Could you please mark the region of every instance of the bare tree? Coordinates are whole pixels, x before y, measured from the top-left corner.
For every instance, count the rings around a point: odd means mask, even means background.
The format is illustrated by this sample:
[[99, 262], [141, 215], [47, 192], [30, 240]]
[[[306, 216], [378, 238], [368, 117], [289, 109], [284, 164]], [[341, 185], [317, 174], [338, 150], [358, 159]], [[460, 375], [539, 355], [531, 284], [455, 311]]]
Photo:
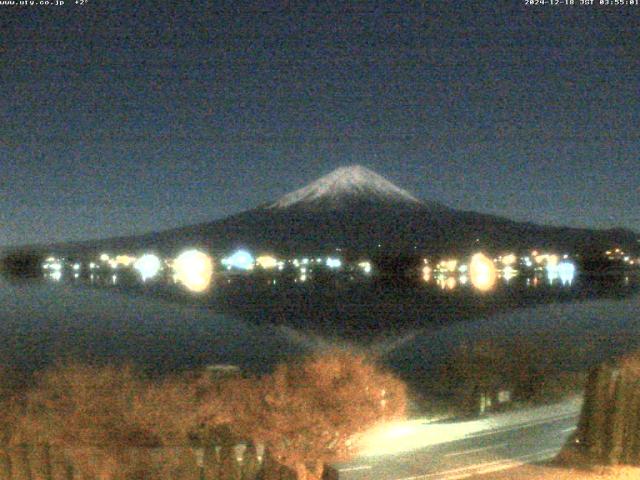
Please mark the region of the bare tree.
[[277, 462], [294, 470], [299, 480], [319, 479], [322, 475], [324, 463], [347, 457], [351, 454], [353, 437], [378, 422], [403, 416], [406, 406], [406, 393], [404, 384], [391, 375], [383, 371], [364, 356], [333, 349], [300, 361], [279, 365], [274, 373], [263, 378], [258, 382], [238, 381], [227, 384], [232, 390], [227, 398], [233, 398], [236, 403], [233, 427], [238, 434], [265, 444], [270, 454]]
[[195, 421], [196, 405], [195, 388], [193, 384], [177, 378], [151, 381], [140, 376], [130, 367], [97, 367], [67, 364], [57, 366], [38, 375], [34, 387], [27, 393], [24, 410], [18, 418], [12, 441], [13, 445], [46, 445], [64, 453], [68, 462], [85, 475], [101, 478], [125, 477], [132, 478], [145, 473], [159, 478], [161, 471], [179, 470], [183, 461], [179, 452], [168, 449], [161, 462], [154, 462], [150, 455], [141, 452], [163, 447], [184, 446]]

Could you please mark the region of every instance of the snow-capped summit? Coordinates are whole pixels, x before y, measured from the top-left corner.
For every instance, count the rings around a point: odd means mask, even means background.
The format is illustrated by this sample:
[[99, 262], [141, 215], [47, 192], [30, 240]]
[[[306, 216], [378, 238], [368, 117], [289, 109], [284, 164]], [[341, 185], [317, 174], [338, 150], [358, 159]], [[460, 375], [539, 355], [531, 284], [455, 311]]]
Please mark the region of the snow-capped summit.
[[285, 195], [267, 208], [288, 208], [294, 206], [312, 206], [322, 204], [337, 206], [347, 202], [359, 201], [410, 204], [414, 206], [419, 206], [423, 203], [406, 191], [396, 186], [378, 174], [360, 165], [355, 165], [339, 168], [304, 187]]

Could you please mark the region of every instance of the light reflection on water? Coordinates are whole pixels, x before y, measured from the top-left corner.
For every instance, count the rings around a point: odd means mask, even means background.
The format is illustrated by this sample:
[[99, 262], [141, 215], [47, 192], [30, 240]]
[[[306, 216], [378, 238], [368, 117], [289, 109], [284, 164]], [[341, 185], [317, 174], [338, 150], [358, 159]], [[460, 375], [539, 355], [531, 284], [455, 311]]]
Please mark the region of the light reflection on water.
[[[516, 280], [519, 279], [518, 285], [523, 285], [527, 287], [537, 287], [543, 282], [550, 286], [561, 287], [569, 287], [573, 286], [578, 276], [574, 267], [563, 266], [561, 264], [552, 268], [548, 268], [528, 275], [523, 275], [511, 267], [506, 267], [498, 273], [496, 281], [485, 281], [481, 279], [480, 283], [483, 284], [483, 289], [478, 287], [478, 280], [469, 282], [469, 276], [464, 272], [456, 274], [444, 274], [440, 273], [435, 276], [435, 283], [442, 291], [453, 291], [460, 287], [478, 288], [490, 292], [501, 284], [508, 287], [516, 285]], [[428, 284], [431, 282], [430, 270], [428, 275], [423, 274], [423, 281]]]
[[426, 375], [437, 370], [440, 365], [447, 363], [459, 345], [473, 341], [502, 339], [506, 340], [524, 338], [546, 351], [545, 361], [556, 368], [580, 370], [599, 363], [604, 359], [640, 348], [640, 295], [636, 295], [627, 298], [615, 299], [597, 299], [533, 306], [496, 314], [483, 318], [466, 322], [455, 322], [431, 331], [424, 330], [407, 334], [403, 338], [375, 346], [379, 352], [387, 355], [388, 361], [399, 371], [410, 371], [417, 375]]
[[[59, 357], [77, 356], [82, 359], [104, 359], [112, 361], [134, 361], [158, 370], [169, 370], [213, 363], [235, 363], [250, 371], [263, 371], [289, 355], [296, 355], [332, 342], [300, 331], [271, 326], [265, 317], [261, 325], [244, 320], [242, 316], [219, 314], [203, 306], [180, 305], [156, 298], [130, 295], [118, 290], [86, 287], [80, 283], [51, 282], [10, 284], [0, 281], [0, 360], [8, 359], [30, 368], [39, 368]], [[615, 353], [639, 344], [640, 319], [637, 313], [640, 303], [637, 296], [619, 300], [602, 299], [530, 307], [464, 322], [456, 322], [456, 310], [446, 313], [451, 322], [437, 328], [425, 328], [371, 347], [386, 353], [391, 365], [400, 372], [406, 369], [428, 370], [437, 366], [462, 342], [499, 335], [537, 339], [555, 339], [554, 352], [562, 354], [561, 339], [598, 345], [587, 360], [592, 362], [608, 353]], [[548, 284], [548, 277], [512, 278], [534, 290]], [[444, 279], [442, 295], [449, 296], [450, 288], [463, 289], [462, 280], [451, 277]], [[560, 289], [562, 280], [558, 278], [554, 282]], [[573, 359], [564, 359], [566, 365]]]
[[[64, 264], [52, 257], [43, 264], [44, 278], [55, 282], [66, 281], [82, 281], [89, 284], [118, 286], [126, 288], [140, 286], [153, 279], [153, 286], [171, 286], [177, 290], [180, 283], [192, 292], [207, 294], [218, 288], [213, 281], [213, 262], [210, 256], [197, 250], [189, 250], [184, 252], [171, 262], [163, 262], [154, 254], [147, 254], [138, 258], [127, 255], [121, 255], [109, 260], [112, 264], [112, 268], [106, 270], [94, 262], [83, 264], [79, 262]], [[477, 253], [471, 257], [469, 264], [461, 264], [455, 259], [441, 261], [434, 270], [427, 263], [421, 270], [421, 280], [426, 285], [433, 284], [443, 292], [453, 292], [462, 289], [472, 289], [490, 295], [499, 288], [515, 286], [537, 287], [543, 282], [548, 286], [572, 287], [576, 278], [576, 266], [569, 260], [560, 261], [559, 257], [546, 255], [535, 257], [537, 267], [525, 261], [520, 266], [514, 266], [515, 256], [506, 256], [499, 259], [492, 259], [481, 253]], [[300, 268], [301, 275], [295, 279], [295, 283], [315, 283], [314, 275], [308, 275], [305, 268]], [[159, 275], [164, 263], [168, 268], [163, 275]], [[275, 278], [270, 278], [270, 284], [276, 285]], [[340, 275], [335, 275], [335, 280], [340, 282]], [[250, 283], [252, 276], [245, 276]], [[231, 283], [231, 278], [227, 276], [227, 283]]]
[[174, 304], [159, 299], [130, 295], [110, 289], [86, 287], [81, 284], [73, 284], [46, 282], [24, 282], [8, 284], [0, 278], [0, 364], [11, 365], [27, 370], [38, 369], [58, 359], [76, 358], [85, 361], [133, 362], [160, 371], [187, 368], [214, 363], [234, 363], [252, 372], [263, 371], [289, 355], [299, 354], [315, 347], [314, 340], [303, 337], [294, 337], [285, 329], [269, 326], [257, 326], [228, 315], [218, 314], [204, 307]]

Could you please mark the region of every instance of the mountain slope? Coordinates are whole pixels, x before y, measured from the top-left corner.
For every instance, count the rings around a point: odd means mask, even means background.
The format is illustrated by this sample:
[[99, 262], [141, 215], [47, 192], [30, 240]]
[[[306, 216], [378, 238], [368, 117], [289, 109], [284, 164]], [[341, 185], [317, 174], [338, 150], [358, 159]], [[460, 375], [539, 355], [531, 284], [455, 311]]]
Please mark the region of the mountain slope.
[[502, 217], [452, 209], [439, 203], [422, 201], [368, 169], [357, 165], [338, 169], [305, 187], [283, 196], [277, 201], [220, 220], [132, 237], [125, 237], [63, 246], [67, 250], [80, 249], [96, 250], [106, 248], [126, 250], [154, 249], [163, 252], [172, 253], [195, 244], [219, 253], [242, 246], [258, 251], [270, 251], [281, 254], [295, 254], [333, 251], [337, 248], [361, 253], [412, 252], [417, 250], [438, 253], [484, 249], [494, 250], [540, 248], [549, 248], [571, 252], [601, 252], [615, 245], [638, 251], [638, 234], [628, 230], [595, 230], [566, 227], [553, 227], [513, 221]]

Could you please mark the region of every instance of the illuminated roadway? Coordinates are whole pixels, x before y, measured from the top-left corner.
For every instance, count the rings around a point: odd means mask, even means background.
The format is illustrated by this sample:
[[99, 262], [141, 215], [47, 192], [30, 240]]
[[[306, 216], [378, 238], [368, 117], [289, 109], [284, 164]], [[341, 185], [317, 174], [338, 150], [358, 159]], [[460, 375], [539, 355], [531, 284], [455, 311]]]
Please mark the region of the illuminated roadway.
[[[578, 420], [581, 403], [578, 398], [560, 404], [499, 415], [469, 422], [428, 424], [412, 421], [399, 424], [391, 431], [373, 434], [369, 440], [368, 453], [347, 464], [336, 465], [340, 480], [416, 480], [461, 479], [508, 469], [527, 463], [533, 463], [554, 457], [575, 429]], [[391, 454], [383, 454], [384, 448], [396, 451]]]

